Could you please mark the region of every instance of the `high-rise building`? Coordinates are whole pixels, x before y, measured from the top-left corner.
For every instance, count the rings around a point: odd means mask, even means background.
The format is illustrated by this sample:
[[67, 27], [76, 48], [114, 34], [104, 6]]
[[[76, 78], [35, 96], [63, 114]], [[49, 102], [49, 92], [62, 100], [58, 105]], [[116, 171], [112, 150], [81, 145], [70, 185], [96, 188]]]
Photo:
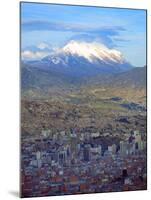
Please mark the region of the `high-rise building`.
[[138, 142], [138, 150], [142, 151], [142, 150], [146, 149], [146, 142], [141, 140], [141, 141]]
[[41, 152], [39, 151], [36, 152], [36, 156], [37, 164], [38, 168], [40, 168], [42, 164], [41, 157]]
[[37, 161], [38, 168], [40, 168], [42, 164], [42, 161], [40, 159], [38, 160]]
[[113, 145], [109, 146], [108, 145], [108, 150], [110, 154], [115, 154], [116, 152], [117, 147], [116, 146], [114, 143]]
[[120, 154], [123, 155], [127, 155], [128, 153], [128, 149], [127, 142], [123, 141], [120, 141]]
[[41, 153], [42, 152], [38, 151], [36, 153], [36, 158], [38, 161], [41, 157]]
[[134, 141], [130, 143], [128, 143], [127, 147], [128, 145], [128, 154], [133, 155], [131, 154], [135, 154], [135, 142]]
[[91, 147], [90, 154], [91, 152], [91, 159], [94, 160], [99, 159], [102, 155], [102, 149], [101, 145], [97, 145], [99, 146], [95, 146]]
[[141, 140], [141, 135], [139, 131], [137, 130], [135, 131], [134, 132], [135, 142], [140, 142]]
[[85, 144], [87, 145], [84, 145], [83, 152], [83, 157], [84, 161], [90, 161], [90, 148], [91, 148], [89, 144]]
[[67, 152], [64, 150], [63, 150], [59, 152], [59, 164], [65, 164], [67, 157]]

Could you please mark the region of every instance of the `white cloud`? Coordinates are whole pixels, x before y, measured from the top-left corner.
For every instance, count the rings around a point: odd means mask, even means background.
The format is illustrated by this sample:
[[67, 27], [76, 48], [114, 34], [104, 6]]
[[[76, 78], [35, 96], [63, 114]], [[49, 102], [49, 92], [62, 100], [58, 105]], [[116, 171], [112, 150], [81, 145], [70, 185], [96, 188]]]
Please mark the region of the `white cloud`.
[[39, 60], [45, 57], [46, 56], [48, 56], [50, 52], [43, 52], [39, 51], [33, 52], [29, 50], [25, 50], [24, 52], [23, 50], [21, 54], [22, 60]]
[[22, 49], [22, 51], [21, 56], [22, 60], [39, 60], [45, 57], [46, 56], [50, 55], [53, 50], [54, 50], [51, 46], [50, 44], [43, 42], [39, 43], [38, 45], [34, 45], [28, 46]]
[[41, 43], [36, 47], [39, 48], [40, 50], [49, 49], [50, 49], [50, 46], [46, 43], [43, 42]]

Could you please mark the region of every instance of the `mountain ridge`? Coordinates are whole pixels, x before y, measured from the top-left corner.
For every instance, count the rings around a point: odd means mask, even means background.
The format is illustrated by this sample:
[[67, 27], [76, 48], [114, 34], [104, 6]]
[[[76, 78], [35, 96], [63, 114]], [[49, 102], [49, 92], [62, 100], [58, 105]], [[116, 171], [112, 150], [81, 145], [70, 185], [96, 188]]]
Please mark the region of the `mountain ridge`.
[[103, 45], [97, 43], [79, 42], [72, 40], [63, 47], [50, 54], [50, 55], [45, 57], [40, 60], [32, 61], [23, 61], [22, 63], [21, 72], [22, 88], [26, 90], [30, 88], [43, 89], [47, 90], [53, 87], [60, 88], [79, 87], [82, 85], [103, 85], [113, 87], [125, 87], [129, 86], [134, 87], [145, 87], [146, 81], [146, 76], [145, 72], [146, 68], [136, 68], [126, 61], [123, 56], [118, 50], [110, 49]]
[[[114, 49], [110, 49], [103, 45], [98, 43], [92, 42], [82, 42], [74, 41], [72, 40], [62, 47], [50, 53], [50, 55], [44, 57], [40, 60], [34, 61], [33, 60], [29, 61], [23, 61], [26, 63], [31, 64], [35, 67], [49, 70], [50, 69], [63, 73], [67, 74], [71, 77], [73, 73], [75, 77], [85, 76], [97, 75], [99, 73], [117, 73], [129, 70], [130, 69], [134, 67], [130, 64], [130, 63], [126, 61], [122, 53]], [[36, 53], [34, 53], [38, 55], [40, 54]]]

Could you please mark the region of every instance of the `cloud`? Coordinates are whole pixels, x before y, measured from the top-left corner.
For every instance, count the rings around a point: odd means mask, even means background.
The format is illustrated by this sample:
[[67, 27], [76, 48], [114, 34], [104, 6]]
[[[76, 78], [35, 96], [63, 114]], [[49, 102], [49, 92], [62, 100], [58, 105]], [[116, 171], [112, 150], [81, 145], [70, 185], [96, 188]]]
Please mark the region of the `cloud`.
[[61, 23], [45, 21], [39, 21], [35, 20], [37, 21], [24, 21], [22, 24], [22, 30], [30, 32], [31, 31], [56, 31], [67, 32], [71, 32], [75, 33], [75, 37], [74, 35], [71, 39], [85, 40], [85, 41], [89, 40], [90, 41], [95, 41], [99, 42], [99, 41], [110, 47], [115, 47], [116, 45], [114, 42], [114, 37], [120, 36], [120, 33], [127, 30], [124, 27], [120, 26], [104, 26], [100, 27], [92, 26], [88, 26], [80, 24], [73, 24]]
[[82, 31], [80, 27], [79, 26], [77, 27], [70, 24], [59, 23], [44, 21], [40, 21], [34, 20], [36, 21], [26, 21], [22, 23], [22, 27], [23, 31], [74, 31], [78, 32]]
[[49, 44], [43, 42], [41, 43], [36, 47], [41, 50], [46, 50], [47, 48], [47, 50], [50, 49], [51, 49]]
[[93, 34], [101, 32], [105, 34], [116, 35], [118, 35], [120, 31], [125, 31], [125, 28], [124, 28], [120, 26], [110, 26], [96, 27], [88, 26], [81, 24], [73, 24], [61, 23], [55, 22], [43, 21], [39, 21], [35, 20], [33, 21], [26, 21], [22, 22], [22, 30], [25, 31], [63, 31], [67, 32], [66, 31], [86, 33], [91, 33]]
[[45, 51], [43, 52], [47, 51], [51, 51], [52, 49], [52, 47], [49, 43], [45, 42], [40, 42], [42, 43], [38, 43], [38, 45], [31, 45], [23, 48], [22, 50], [26, 51], [24, 50], [30, 50], [34, 52], [39, 51]]
[[21, 56], [22, 60], [39, 60], [45, 57], [46, 56], [47, 56], [51, 53], [47, 52], [38, 52], [40, 51], [35, 52], [28, 50], [24, 50], [26, 51], [22, 51]]
[[101, 43], [111, 48], [116, 46], [114, 42], [113, 41], [113, 40], [110, 35], [94, 34], [79, 34], [75, 35], [69, 39], [69, 41], [72, 40], [81, 41], [90, 42], [94, 42]]
[[48, 56], [53, 50], [53, 49], [50, 44], [43, 42], [40, 43], [36, 46], [32, 45], [34, 46], [27, 46], [27, 47], [22, 49], [22, 53], [21, 54], [22, 60], [39, 60], [46, 56]]

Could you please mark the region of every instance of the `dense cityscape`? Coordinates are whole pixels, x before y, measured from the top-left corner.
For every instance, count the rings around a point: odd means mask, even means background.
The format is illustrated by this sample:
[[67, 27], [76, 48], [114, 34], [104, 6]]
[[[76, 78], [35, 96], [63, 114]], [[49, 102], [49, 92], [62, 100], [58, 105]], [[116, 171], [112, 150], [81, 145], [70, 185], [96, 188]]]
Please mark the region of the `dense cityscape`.
[[113, 143], [111, 146], [105, 146], [100, 143], [101, 137], [107, 137], [109, 133], [100, 134], [99, 132], [93, 133], [86, 133], [76, 132], [76, 130], [71, 130], [68, 132], [62, 131], [54, 134], [49, 130], [42, 130], [41, 138], [29, 137], [22, 138], [22, 149], [21, 151], [22, 155], [21, 160], [22, 164], [21, 185], [22, 193], [24, 197], [53, 195], [76, 194], [84, 193], [105, 192], [140, 190], [146, 189], [147, 174], [146, 169], [146, 137], [144, 133], [143, 134], [136, 130], [130, 132], [130, 134], [126, 136], [124, 141], [120, 141], [118, 144]]

